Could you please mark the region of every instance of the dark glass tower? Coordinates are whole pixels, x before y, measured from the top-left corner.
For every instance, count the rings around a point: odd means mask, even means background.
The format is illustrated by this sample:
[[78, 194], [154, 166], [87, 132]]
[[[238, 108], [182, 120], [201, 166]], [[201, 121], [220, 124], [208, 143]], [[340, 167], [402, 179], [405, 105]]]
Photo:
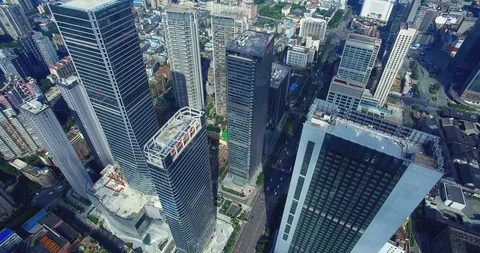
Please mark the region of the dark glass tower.
[[437, 137], [401, 126], [353, 111], [340, 111], [333, 104], [317, 99], [313, 104], [303, 129], [289, 191], [275, 248], [275, 253], [300, 253], [304, 252], [355, 253], [378, 252], [436, 183], [443, 176], [443, 163]]
[[72, 58], [80, 79], [83, 84], [105, 135], [113, 155], [130, 186], [145, 193], [153, 193], [153, 187], [147, 165], [141, 149], [148, 140], [159, 128], [149, 91], [148, 81], [136, 31], [130, 1], [126, 0], [101, 0], [97, 1], [81, 0], [74, 0], [67, 2], [58, 2], [49, 5], [61, 34], [65, 41], [66, 46]]
[[144, 150], [154, 183], [178, 251], [184, 253], [201, 253], [206, 247], [213, 234], [215, 228], [216, 210], [212, 194], [210, 166], [208, 153], [209, 149], [207, 139], [204, 112], [185, 107], [177, 112], [153, 137], [146, 145]]
[[264, 135], [266, 127], [270, 81], [272, 68], [273, 48], [273, 36], [265, 33], [250, 31], [245, 31], [226, 47], [227, 95], [227, 113], [229, 134], [228, 139], [228, 156], [231, 173], [245, 179], [249, 179], [257, 167], [261, 165], [264, 140]]

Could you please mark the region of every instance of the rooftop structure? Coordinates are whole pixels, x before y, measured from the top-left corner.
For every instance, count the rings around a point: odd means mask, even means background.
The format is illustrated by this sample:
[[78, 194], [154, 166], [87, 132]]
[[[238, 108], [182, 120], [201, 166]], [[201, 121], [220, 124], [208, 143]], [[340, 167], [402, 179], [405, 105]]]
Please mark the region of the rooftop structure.
[[227, 45], [226, 50], [252, 56], [264, 57], [266, 52], [270, 50], [267, 47], [272, 39], [273, 35], [265, 33], [257, 32], [248, 30], [243, 33], [233, 41]]
[[65, 6], [74, 9], [89, 11], [93, 11], [97, 9], [105, 8], [105, 7], [114, 3], [118, 1], [116, 0], [73, 0], [69, 1], [67, 0], [65, 1], [61, 1], [60, 3]]
[[280, 64], [272, 64], [272, 70], [271, 74], [272, 76], [270, 84], [270, 87], [277, 88], [282, 84], [283, 80], [289, 76], [291, 70], [288, 66], [284, 66]]
[[[339, 110], [338, 107], [323, 101], [318, 100], [313, 104], [319, 109], [310, 111], [307, 119], [317, 127], [331, 128], [331, 132], [339, 131], [344, 138], [349, 139], [357, 139], [359, 143], [366, 145], [375, 150], [381, 150], [386, 153], [396, 157], [400, 157], [412, 162], [420, 164], [426, 167], [443, 173], [443, 166], [444, 162], [439, 145], [439, 139], [432, 135], [428, 134], [384, 120], [380, 120], [372, 116], [368, 116], [358, 112], [347, 110]], [[424, 149], [427, 144], [433, 149], [434, 156], [428, 156], [432, 151]]]
[[49, 106], [36, 100], [37, 99], [33, 99], [33, 100], [28, 101], [20, 107], [23, 109], [33, 114], [38, 114], [43, 111], [49, 108]]
[[124, 180], [118, 166], [114, 165], [108, 165], [101, 173], [102, 177], [97, 181], [95, 183], [91, 189], [93, 194], [101, 203], [105, 208], [115, 215], [125, 219], [131, 219], [140, 212], [145, 205], [149, 205], [161, 209], [161, 205], [157, 196], [150, 195], [146, 195], [128, 186], [128, 185]]

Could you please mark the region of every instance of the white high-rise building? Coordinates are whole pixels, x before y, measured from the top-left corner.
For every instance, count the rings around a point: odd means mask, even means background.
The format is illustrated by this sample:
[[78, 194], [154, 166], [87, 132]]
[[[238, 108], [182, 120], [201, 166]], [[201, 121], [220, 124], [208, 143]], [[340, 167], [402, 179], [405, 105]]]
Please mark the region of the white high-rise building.
[[237, 15], [223, 14], [215, 14], [211, 16], [212, 31], [213, 53], [214, 80], [215, 88], [215, 103], [217, 115], [226, 116], [227, 112], [226, 75], [226, 45], [232, 41], [245, 30], [247, 25], [246, 18]]
[[115, 162], [102, 128], [94, 111], [84, 87], [77, 76], [72, 75], [68, 77], [60, 79], [56, 83], [59, 87], [63, 97], [67, 103], [70, 110], [74, 111], [80, 120], [90, 141], [91, 141], [92, 145], [95, 150], [90, 152], [96, 152], [96, 156], [104, 167]]
[[81, 161], [63, 130], [63, 129], [52, 110], [49, 106], [34, 99], [23, 104], [21, 108], [34, 130], [40, 138], [43, 145], [48, 151], [49, 155], [52, 157], [55, 164], [61, 171], [76, 193], [86, 198], [88, 190], [90, 189], [93, 183]]
[[204, 107], [204, 102], [203, 83], [201, 69], [199, 40], [196, 13], [194, 10], [173, 7], [166, 10], [164, 14], [165, 28], [165, 36], [169, 58], [171, 71], [173, 79], [173, 87], [176, 101], [179, 107], [183, 107], [187, 106], [201, 111]]
[[356, 111], [340, 110], [338, 106], [319, 99], [313, 102], [303, 128], [283, 215], [275, 247], [275, 253], [295, 252], [300, 253], [312, 252], [345, 253], [372, 253], [379, 252], [385, 244], [443, 175], [443, 160], [438, 137], [386, 121]]
[[3, 3], [0, 7], [0, 22], [2, 26], [2, 29], [14, 39], [16, 39], [21, 36], [28, 32], [32, 31], [30, 24], [26, 17], [22, 8], [18, 5], [12, 4], [7, 5]]
[[327, 26], [327, 24], [326, 20], [317, 18], [309, 17], [305, 17], [300, 20], [300, 34], [299, 32], [300, 37], [304, 37], [305, 38], [309, 36], [313, 37], [317, 37], [322, 43], [325, 39], [325, 35]]
[[361, 11], [360, 16], [363, 17], [380, 21], [387, 22], [389, 18], [395, 2], [395, 0], [365, 0], [363, 3]]
[[374, 95], [374, 99], [378, 100], [378, 105], [383, 106], [386, 100], [393, 83], [400, 68], [409, 49], [413, 39], [417, 30], [412, 28], [402, 28], [399, 32], [397, 36], [396, 40], [391, 50], [389, 57], [385, 66], [384, 67], [382, 75], [377, 85]]

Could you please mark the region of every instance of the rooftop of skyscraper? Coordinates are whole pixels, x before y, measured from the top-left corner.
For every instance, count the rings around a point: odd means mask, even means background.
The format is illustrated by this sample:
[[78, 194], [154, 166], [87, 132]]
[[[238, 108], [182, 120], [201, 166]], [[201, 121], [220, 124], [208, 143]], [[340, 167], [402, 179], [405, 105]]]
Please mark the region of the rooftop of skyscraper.
[[267, 50], [268, 52], [267, 47], [269, 43], [273, 37], [273, 35], [267, 33], [259, 32], [249, 30], [244, 32], [240, 35], [237, 38], [227, 45], [226, 50], [236, 52], [242, 54], [253, 56], [262, 57], [264, 56]]
[[161, 208], [161, 205], [158, 196], [144, 194], [128, 186], [124, 180], [117, 165], [108, 165], [101, 173], [102, 177], [92, 186], [91, 191], [96, 198], [101, 202], [104, 207], [114, 214], [125, 219], [129, 219], [136, 214], [146, 205], [152, 206], [157, 208]]
[[201, 117], [203, 112], [188, 107], [184, 107], [177, 111], [159, 131], [149, 140], [145, 146], [144, 151], [147, 157], [147, 161], [149, 161], [162, 166], [162, 160], [170, 154], [173, 160], [181, 153], [183, 149], [202, 127]]
[[92, 11], [99, 8], [103, 8], [103, 7], [116, 2], [119, 0], [64, 0], [56, 3], [68, 8], [81, 10], [88, 11]]
[[351, 41], [356, 41], [366, 43], [376, 44], [381, 43], [381, 39], [373, 37], [363, 35], [352, 33], [350, 33], [347, 39]]
[[443, 171], [443, 159], [440, 148], [438, 144], [438, 137], [409, 128], [384, 120], [355, 111], [341, 109], [337, 106], [331, 103], [316, 98], [311, 107], [306, 124], [321, 128], [326, 128], [328, 133], [336, 135], [348, 140], [364, 145], [372, 149], [381, 151], [389, 155], [418, 164], [424, 167], [444, 172]]
[[35, 98], [31, 100], [26, 102], [23, 104], [21, 106], [22, 109], [29, 112], [33, 114], [37, 114], [50, 107], [47, 105], [42, 103]]
[[278, 88], [285, 78], [287, 78], [290, 72], [290, 67], [275, 63], [273, 63], [272, 66], [272, 75], [271, 80], [270, 87], [277, 88]]

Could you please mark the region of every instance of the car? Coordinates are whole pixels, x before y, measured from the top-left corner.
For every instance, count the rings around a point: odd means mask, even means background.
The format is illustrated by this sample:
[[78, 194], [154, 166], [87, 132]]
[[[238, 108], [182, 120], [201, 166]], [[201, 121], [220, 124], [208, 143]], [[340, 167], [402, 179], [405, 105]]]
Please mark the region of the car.
[[49, 195], [52, 195], [53, 193], [54, 192], [49, 192]]
[[63, 185], [61, 185], [57, 187], [59, 188], [57, 189], [61, 189], [63, 186]]
[[281, 182], [283, 179], [283, 177], [281, 177], [280, 180]]
[[35, 195], [39, 195], [38, 191], [36, 194], [35, 192]]
[[421, 52], [420, 55], [424, 56], [426, 54], [423, 52]]

